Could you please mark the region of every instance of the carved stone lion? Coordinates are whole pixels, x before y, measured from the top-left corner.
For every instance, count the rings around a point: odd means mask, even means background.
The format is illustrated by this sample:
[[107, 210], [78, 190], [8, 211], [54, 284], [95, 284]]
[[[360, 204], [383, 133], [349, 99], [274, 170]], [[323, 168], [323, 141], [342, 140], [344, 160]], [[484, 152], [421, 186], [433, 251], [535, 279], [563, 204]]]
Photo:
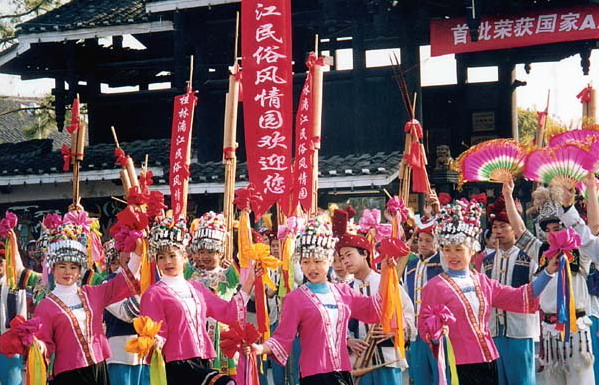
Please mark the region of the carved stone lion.
[[450, 170], [453, 162], [450, 151], [450, 147], [446, 145], [440, 145], [436, 147], [436, 155], [437, 155], [435, 167], [434, 171], [445, 171]]

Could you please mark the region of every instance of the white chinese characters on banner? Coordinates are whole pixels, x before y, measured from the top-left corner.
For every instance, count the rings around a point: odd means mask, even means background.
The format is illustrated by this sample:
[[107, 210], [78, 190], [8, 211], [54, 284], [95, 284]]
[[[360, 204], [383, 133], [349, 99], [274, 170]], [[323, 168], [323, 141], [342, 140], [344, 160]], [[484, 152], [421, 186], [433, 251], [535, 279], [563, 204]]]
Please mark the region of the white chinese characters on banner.
[[599, 24], [599, 5], [587, 5], [585, 6], [576, 6], [548, 11], [534, 11], [517, 15], [483, 16], [478, 26], [477, 41], [471, 41], [471, 30], [465, 18], [437, 19], [431, 20], [431, 49], [433, 56], [451, 53], [459, 53], [518, 47], [551, 43], [565, 41], [596, 39], [599, 35], [597, 31]]
[[197, 102], [197, 98], [189, 87], [187, 93], [176, 97], [174, 103], [171, 139], [170, 159], [169, 182], [171, 193], [171, 208], [173, 211], [173, 217], [177, 219], [185, 216], [186, 212], [187, 196], [187, 189], [189, 177], [189, 157], [191, 141], [191, 132], [193, 116], [193, 111]]
[[290, 6], [289, 0], [244, 0], [242, 4], [242, 50], [244, 73], [242, 78], [244, 94], [249, 96], [244, 101], [244, 119], [249, 178], [263, 198], [263, 205], [260, 209], [264, 211], [288, 193], [291, 182], [291, 146], [293, 94], [291, 65]]

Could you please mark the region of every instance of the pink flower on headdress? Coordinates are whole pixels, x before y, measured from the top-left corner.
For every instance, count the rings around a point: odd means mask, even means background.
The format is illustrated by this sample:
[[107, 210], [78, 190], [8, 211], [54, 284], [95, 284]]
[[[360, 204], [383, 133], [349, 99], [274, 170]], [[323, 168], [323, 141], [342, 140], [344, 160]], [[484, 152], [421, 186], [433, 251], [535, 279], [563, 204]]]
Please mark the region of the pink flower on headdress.
[[387, 209], [392, 215], [396, 215], [398, 220], [400, 223], [406, 221], [408, 218], [408, 211], [403, 200], [396, 195], [389, 199], [386, 205]]
[[17, 216], [13, 213], [9, 211], [7, 211], [5, 216], [6, 217], [1, 220], [0, 221], [0, 236], [4, 238], [8, 237], [10, 231], [16, 227], [18, 220]]
[[287, 223], [284, 225], [278, 225], [278, 233], [277, 235], [278, 239], [282, 239], [286, 238], [290, 234], [298, 234], [302, 233], [305, 229], [305, 222], [304, 218], [300, 218], [295, 216], [287, 218]]
[[83, 227], [84, 231], [90, 231], [93, 220], [88, 217], [87, 211], [70, 211], [64, 215], [64, 221], [74, 223], [75, 225], [79, 225]]
[[374, 229], [377, 242], [381, 241], [382, 239], [390, 237], [392, 229], [391, 224], [381, 224], [381, 211], [378, 209], [365, 209], [362, 211], [362, 215], [359, 221], [360, 232], [364, 233], [368, 233], [372, 229]]
[[48, 214], [44, 217], [43, 222], [43, 224], [46, 229], [55, 229], [61, 224], [63, 220], [60, 214]]

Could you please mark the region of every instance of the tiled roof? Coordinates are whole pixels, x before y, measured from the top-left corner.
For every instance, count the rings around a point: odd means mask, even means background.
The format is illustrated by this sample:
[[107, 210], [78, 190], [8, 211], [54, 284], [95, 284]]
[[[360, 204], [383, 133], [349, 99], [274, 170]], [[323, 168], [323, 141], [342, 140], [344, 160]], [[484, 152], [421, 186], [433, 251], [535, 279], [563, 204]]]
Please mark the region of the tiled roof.
[[[41, 99], [35, 98], [7, 97], [0, 97], [0, 143], [17, 143], [27, 140], [24, 133], [24, 128], [34, 124], [37, 118], [34, 110], [18, 110], [22, 108], [35, 107], [39, 106]], [[57, 131], [50, 133], [49, 138], [53, 140], [54, 148], [58, 149], [61, 145], [70, 140], [66, 132], [61, 133]]]
[[[32, 140], [20, 143], [6, 143], [0, 144], [0, 176], [19, 175], [53, 174], [62, 173], [63, 160], [59, 150], [52, 150], [52, 140]], [[320, 169], [319, 174], [325, 177], [341, 177], [367, 175], [390, 175], [397, 171], [400, 160], [400, 151], [385, 153], [322, 157], [319, 162]], [[138, 167], [149, 153], [149, 166], [163, 168], [165, 176], [157, 178], [156, 182], [160, 184], [168, 183], [169, 139], [148, 139], [121, 144], [123, 148], [134, 160]], [[81, 165], [81, 171], [108, 169], [115, 169], [119, 167], [115, 162], [114, 144], [97, 144], [86, 147], [84, 160]], [[191, 183], [222, 183], [224, 176], [224, 165], [219, 161], [198, 163], [191, 163]], [[246, 162], [238, 163], [237, 174], [237, 181], [247, 181], [247, 167]]]
[[146, 13], [144, 0], [72, 0], [72, 1], [58, 8], [24, 23], [19, 26], [21, 33], [29, 33], [59, 31], [74, 30], [79, 29], [110, 26], [146, 22], [158, 19]]

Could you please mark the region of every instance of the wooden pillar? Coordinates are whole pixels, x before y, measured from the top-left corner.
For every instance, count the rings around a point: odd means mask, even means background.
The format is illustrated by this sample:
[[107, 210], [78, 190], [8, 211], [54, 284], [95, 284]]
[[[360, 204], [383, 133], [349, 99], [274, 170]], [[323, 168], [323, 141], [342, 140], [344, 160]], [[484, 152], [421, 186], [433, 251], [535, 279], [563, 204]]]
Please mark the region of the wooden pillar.
[[65, 82], [64, 77], [58, 75], [55, 79], [55, 85], [52, 93], [54, 96], [54, 100], [55, 116], [57, 127], [59, 132], [63, 132], [64, 128], [65, 118]]
[[498, 70], [498, 102], [496, 118], [496, 128], [497, 132], [500, 137], [512, 137], [518, 140], [518, 127], [516, 95], [514, 86], [515, 76], [515, 65], [509, 62], [499, 63]]
[[[98, 60], [94, 59], [89, 61], [90, 70], [86, 80], [87, 82], [85, 97], [82, 101], [87, 103], [88, 121], [88, 136], [89, 144], [98, 143], [101, 137], [106, 137], [106, 133], [109, 129], [109, 127], [102, 127], [98, 126], [98, 100], [101, 93], [101, 85], [97, 75], [98, 71], [95, 67]], [[97, 38], [92, 44], [98, 45]], [[115, 121], [110, 123], [118, 127]]]
[[352, 38], [353, 60], [353, 68], [352, 72], [353, 80], [353, 94], [352, 103], [354, 114], [354, 118], [349, 138], [355, 138], [349, 141], [352, 145], [347, 152], [358, 153], [368, 152], [369, 148], [367, 141], [360, 140], [362, 130], [365, 128], [366, 116], [363, 105], [363, 98], [365, 94], [366, 86], [366, 72], [365, 74], [366, 64], [364, 38], [364, 20], [357, 14], [355, 18], [352, 22]]
[[187, 66], [187, 62], [185, 52], [185, 23], [183, 15], [179, 9], [174, 12], [174, 54], [175, 64], [174, 79], [174, 83], [171, 88], [177, 88], [179, 92], [184, 92], [186, 84], [186, 80], [188, 79], [188, 74], [186, 70]]

